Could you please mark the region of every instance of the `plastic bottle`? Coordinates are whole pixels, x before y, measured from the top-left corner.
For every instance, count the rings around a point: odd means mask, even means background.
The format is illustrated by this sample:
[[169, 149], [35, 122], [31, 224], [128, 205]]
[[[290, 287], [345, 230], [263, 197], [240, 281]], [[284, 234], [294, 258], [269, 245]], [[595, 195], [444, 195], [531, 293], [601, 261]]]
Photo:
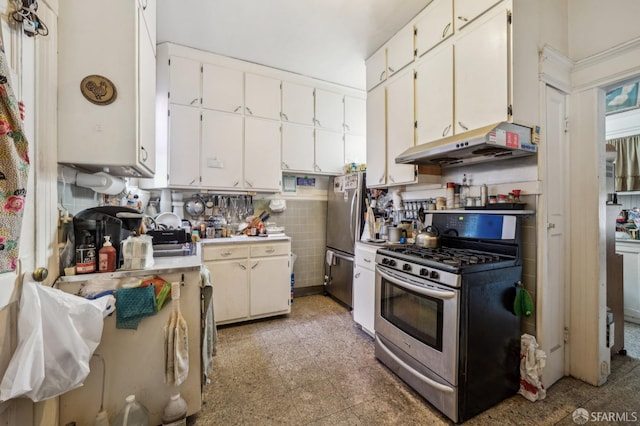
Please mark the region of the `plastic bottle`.
[[83, 243], [78, 246], [76, 250], [76, 273], [80, 274], [87, 273], [93, 273], [96, 269], [96, 248], [94, 242], [93, 244], [91, 233], [88, 231], [84, 231], [83, 238]]
[[114, 272], [116, 268], [116, 251], [112, 244], [110, 240], [110, 236], [106, 235], [108, 236], [104, 236], [104, 242], [103, 246], [99, 251], [98, 257], [99, 261], [99, 272]]
[[116, 417], [111, 426], [149, 426], [149, 419], [148, 410], [143, 405], [136, 401], [135, 395], [128, 395], [125, 400], [125, 405]]
[[169, 401], [165, 407], [163, 412], [162, 419], [162, 426], [186, 426], [187, 404], [185, 400], [181, 397], [180, 392], [176, 394], [171, 396]]

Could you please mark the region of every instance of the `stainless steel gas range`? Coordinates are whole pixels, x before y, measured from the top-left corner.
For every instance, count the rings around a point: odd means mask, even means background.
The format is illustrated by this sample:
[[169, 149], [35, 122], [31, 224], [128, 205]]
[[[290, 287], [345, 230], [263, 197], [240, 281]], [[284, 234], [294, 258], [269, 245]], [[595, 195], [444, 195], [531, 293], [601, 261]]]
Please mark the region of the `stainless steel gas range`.
[[513, 301], [522, 275], [520, 221], [516, 215], [473, 213], [427, 214], [427, 222], [442, 231], [441, 248], [422, 248], [411, 245], [380, 248], [376, 256], [376, 276], [375, 349], [376, 357], [438, 409], [455, 422], [462, 422], [516, 393], [519, 385], [519, 361], [520, 319], [513, 312]]

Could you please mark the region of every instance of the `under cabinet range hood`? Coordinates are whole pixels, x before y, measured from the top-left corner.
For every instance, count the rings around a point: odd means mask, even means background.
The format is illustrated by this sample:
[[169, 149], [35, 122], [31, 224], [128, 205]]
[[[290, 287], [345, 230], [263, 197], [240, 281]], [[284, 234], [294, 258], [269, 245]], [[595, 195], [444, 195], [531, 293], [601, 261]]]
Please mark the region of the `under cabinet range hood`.
[[434, 165], [445, 167], [453, 167], [518, 157], [537, 153], [537, 147], [532, 141], [532, 129], [521, 125], [505, 122], [501, 122], [453, 136], [415, 146], [405, 151], [395, 158], [395, 162], [399, 164]]

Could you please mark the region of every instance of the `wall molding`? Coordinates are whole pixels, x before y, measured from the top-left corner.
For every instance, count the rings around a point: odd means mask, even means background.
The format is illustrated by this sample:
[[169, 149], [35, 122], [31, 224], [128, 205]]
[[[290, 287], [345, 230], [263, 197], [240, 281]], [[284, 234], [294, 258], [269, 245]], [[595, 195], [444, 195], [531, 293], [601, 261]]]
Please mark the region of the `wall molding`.
[[539, 52], [539, 77], [541, 81], [566, 93], [571, 93], [571, 71], [576, 63], [558, 50], [546, 44]]
[[580, 91], [603, 86], [632, 77], [636, 75], [640, 74], [640, 37], [639, 37], [617, 45], [610, 49], [596, 54], [576, 62], [571, 75], [572, 85], [574, 92]]

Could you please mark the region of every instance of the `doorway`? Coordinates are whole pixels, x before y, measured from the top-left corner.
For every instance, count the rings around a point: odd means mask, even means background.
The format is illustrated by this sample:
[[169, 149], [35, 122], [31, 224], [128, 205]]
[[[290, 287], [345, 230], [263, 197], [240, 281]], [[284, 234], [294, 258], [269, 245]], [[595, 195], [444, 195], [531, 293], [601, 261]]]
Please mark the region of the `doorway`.
[[[606, 87], [605, 106], [605, 142], [615, 145], [621, 153], [627, 151], [624, 147], [628, 145], [633, 145], [637, 144], [635, 136], [640, 135], [640, 108], [638, 108], [638, 86], [640, 82], [640, 75], [635, 77], [614, 83]], [[621, 253], [624, 258], [622, 264], [623, 286], [623, 310], [619, 313], [625, 317], [620, 323], [624, 329], [623, 338], [623, 347], [619, 352], [640, 360], [640, 318], [635, 314], [640, 308], [636, 309], [640, 289], [637, 285], [637, 276], [633, 272], [636, 268], [640, 254], [635, 252], [634, 244], [631, 239], [633, 226], [632, 222], [616, 223], [616, 252]], [[640, 187], [623, 187], [624, 191], [620, 191], [620, 185], [615, 185], [617, 208], [620, 212], [628, 212], [640, 207]], [[620, 175], [621, 165], [626, 162], [621, 161], [617, 168], [616, 174]], [[640, 158], [636, 158], [636, 162], [640, 165]], [[616, 219], [607, 218], [608, 221]], [[619, 218], [627, 216], [623, 214]]]

